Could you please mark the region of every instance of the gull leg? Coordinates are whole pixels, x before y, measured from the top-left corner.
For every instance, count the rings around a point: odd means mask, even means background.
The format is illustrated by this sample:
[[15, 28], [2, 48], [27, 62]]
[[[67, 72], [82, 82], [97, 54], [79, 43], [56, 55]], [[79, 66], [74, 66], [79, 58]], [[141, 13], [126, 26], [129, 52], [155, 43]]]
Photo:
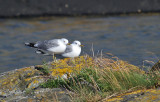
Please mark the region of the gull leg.
[[53, 61], [56, 61], [56, 58], [53, 53]]
[[54, 56], [54, 60], [57, 61], [56, 56]]
[[53, 56], [53, 62], [54, 60], [54, 54]]

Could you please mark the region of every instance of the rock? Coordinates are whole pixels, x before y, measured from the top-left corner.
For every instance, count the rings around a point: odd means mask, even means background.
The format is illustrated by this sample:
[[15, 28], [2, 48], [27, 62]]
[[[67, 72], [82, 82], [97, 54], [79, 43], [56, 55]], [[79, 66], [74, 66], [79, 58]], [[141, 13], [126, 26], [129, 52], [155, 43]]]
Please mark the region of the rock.
[[151, 71], [153, 71], [160, 70], [160, 59], [151, 69]]
[[29, 83], [26, 88], [33, 89], [39, 86], [40, 84], [45, 82], [45, 79], [41, 77], [35, 77], [27, 79], [26, 78], [26, 82], [28, 80]]
[[[43, 88], [41, 87], [41, 83], [43, 83], [49, 79], [55, 79], [55, 77], [64, 77], [64, 75], [69, 74], [73, 72], [72, 70], [80, 71], [83, 66], [88, 65], [92, 67], [93, 63], [98, 63], [96, 67], [103, 68], [103, 66], [100, 66], [107, 62], [108, 67], [106, 68], [112, 68], [112, 70], [117, 71], [124, 70], [129, 70], [129, 69], [140, 74], [144, 74], [144, 71], [140, 70], [138, 67], [127, 63], [127, 62], [119, 60], [120, 61], [114, 61], [114, 64], [111, 59], [111, 61], [107, 59], [99, 59], [93, 60], [92, 58], [88, 57], [81, 57], [77, 59], [76, 60], [76, 64], [71, 61], [67, 59], [61, 60], [59, 62], [53, 63], [49, 63], [46, 65], [33, 66], [15, 70], [7, 72], [0, 74], [0, 102], [29, 102], [54, 102], [58, 101], [63, 102], [68, 102], [72, 101], [70, 95], [74, 97], [74, 92], [69, 92], [65, 89], [61, 88]], [[101, 101], [114, 102], [119, 102], [136, 101], [140, 101], [144, 102], [145, 100], [149, 101], [153, 101], [157, 102], [160, 101], [160, 89], [151, 89], [145, 90], [144, 89], [136, 91], [119, 95], [109, 99], [107, 98]], [[95, 87], [87, 82], [83, 81], [80, 85], [85, 84], [91, 87]], [[69, 76], [65, 76], [66, 80]], [[160, 65], [158, 62], [157, 66], [159, 66]]]
[[123, 94], [109, 99], [103, 100], [105, 102], [147, 102], [145, 101], [150, 102], [154, 102], [152, 101], [156, 102], [160, 102], [160, 89], [149, 89], [147, 90], [139, 90], [128, 93]]
[[36, 67], [32, 66], [30, 67], [28, 67], [11, 71], [0, 74], [0, 102], [6, 101], [9, 102], [32, 102], [43, 101], [52, 102], [57, 101], [66, 102], [70, 102], [70, 98], [66, 91], [59, 88], [55, 88], [51, 89], [47, 88], [39, 88], [40, 84], [46, 81], [46, 76], [43, 76], [44, 73], [34, 68]]
[[16, 91], [24, 90], [26, 88], [27, 84], [27, 82], [25, 80], [29, 78], [32, 78], [33, 76], [37, 76], [41, 74], [41, 72], [37, 70], [35, 70], [33, 66], [32, 67], [28, 67], [20, 69], [7, 72], [0, 74], [0, 95], [3, 96], [7, 96], [11, 94], [11, 92]]
[[54, 102], [58, 101], [63, 102], [70, 102], [70, 98], [68, 94], [66, 94], [68, 93], [59, 88], [55, 88], [51, 89], [47, 88], [46, 89], [42, 88], [38, 88], [40, 89], [36, 89], [34, 92], [34, 96], [35, 94], [34, 98], [35, 97], [39, 100], [46, 100], [50, 102]]
[[1, 99], [0, 101], [4, 100], [2, 101], [13, 102], [70, 102], [70, 98], [68, 94], [67, 93], [67, 92], [61, 90], [63, 89], [57, 88], [50, 89], [48, 88], [44, 88], [46, 89], [42, 88], [39, 88], [33, 91], [35, 92], [28, 94], [27, 94], [24, 92], [19, 95], [13, 95], [9, 97]]

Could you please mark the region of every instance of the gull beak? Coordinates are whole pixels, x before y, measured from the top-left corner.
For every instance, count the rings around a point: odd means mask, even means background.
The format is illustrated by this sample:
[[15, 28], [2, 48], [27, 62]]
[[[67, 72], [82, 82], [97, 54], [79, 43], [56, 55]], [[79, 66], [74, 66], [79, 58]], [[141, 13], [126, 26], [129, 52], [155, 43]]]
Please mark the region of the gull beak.
[[70, 43], [66, 44], [69, 45], [70, 45]]
[[84, 45], [79, 45], [82, 47], [84, 47]]

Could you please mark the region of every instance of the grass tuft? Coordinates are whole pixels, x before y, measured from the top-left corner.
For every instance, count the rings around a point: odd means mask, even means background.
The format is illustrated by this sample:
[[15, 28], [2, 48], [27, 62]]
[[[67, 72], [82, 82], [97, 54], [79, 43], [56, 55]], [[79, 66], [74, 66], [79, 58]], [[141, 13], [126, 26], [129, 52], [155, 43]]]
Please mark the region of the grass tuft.
[[[110, 95], [123, 93], [129, 90], [133, 89], [135, 90], [145, 88], [143, 89], [155, 87], [155, 83], [158, 83], [159, 74], [151, 73], [147, 74], [143, 71], [141, 70], [137, 67], [126, 62], [119, 60], [115, 60], [104, 58], [94, 58], [87, 56], [82, 56], [73, 60], [67, 59], [61, 60], [55, 63], [54, 62], [50, 68], [50, 71], [51, 75], [56, 77], [57, 78], [52, 78], [46, 81], [45, 83], [41, 84], [41, 87], [48, 88], [53, 88], [64, 87], [73, 92], [74, 92], [74, 95], [72, 95], [74, 101], [97, 101], [101, 100], [106, 97], [109, 97]], [[66, 80], [62, 77], [65, 74], [69, 75], [68, 76]]]

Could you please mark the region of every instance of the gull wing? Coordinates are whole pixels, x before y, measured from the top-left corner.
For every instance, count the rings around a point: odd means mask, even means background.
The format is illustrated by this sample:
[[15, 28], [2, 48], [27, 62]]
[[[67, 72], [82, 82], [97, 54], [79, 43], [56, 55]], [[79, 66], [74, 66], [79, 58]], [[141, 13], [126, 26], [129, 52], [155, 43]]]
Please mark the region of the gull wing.
[[68, 45], [64, 53], [64, 54], [67, 53], [72, 52], [72, 46], [70, 45]]
[[53, 39], [55, 40], [51, 40], [39, 41], [36, 43], [37, 48], [44, 50], [46, 50], [50, 48], [59, 46], [58, 39]]

